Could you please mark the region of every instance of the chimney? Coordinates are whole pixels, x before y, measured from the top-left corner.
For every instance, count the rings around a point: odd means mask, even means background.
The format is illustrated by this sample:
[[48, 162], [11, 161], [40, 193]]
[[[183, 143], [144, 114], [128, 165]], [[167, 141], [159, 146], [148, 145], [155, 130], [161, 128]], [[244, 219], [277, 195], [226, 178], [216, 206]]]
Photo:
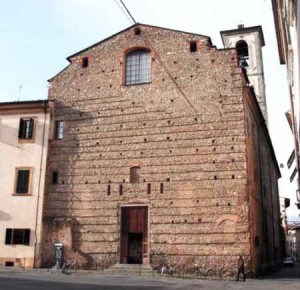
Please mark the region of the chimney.
[[238, 29], [240, 29], [244, 28], [244, 24], [239, 24], [238, 27]]

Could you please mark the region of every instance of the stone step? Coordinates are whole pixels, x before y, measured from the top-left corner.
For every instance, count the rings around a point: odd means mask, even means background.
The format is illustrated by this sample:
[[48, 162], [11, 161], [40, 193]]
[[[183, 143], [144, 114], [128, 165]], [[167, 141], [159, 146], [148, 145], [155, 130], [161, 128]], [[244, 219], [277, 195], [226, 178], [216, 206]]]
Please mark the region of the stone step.
[[117, 264], [113, 266], [105, 270], [104, 269], [104, 274], [111, 275], [116, 275], [125, 276], [129, 275], [134, 276], [153, 276], [153, 270], [151, 266], [150, 265], [130, 264]]

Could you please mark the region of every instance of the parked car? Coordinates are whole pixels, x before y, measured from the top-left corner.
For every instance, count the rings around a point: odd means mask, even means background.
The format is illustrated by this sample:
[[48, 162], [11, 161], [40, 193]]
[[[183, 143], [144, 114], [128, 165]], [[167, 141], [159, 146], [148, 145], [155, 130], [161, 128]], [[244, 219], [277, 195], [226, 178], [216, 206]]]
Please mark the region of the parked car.
[[294, 258], [292, 257], [287, 257], [283, 259], [283, 265], [286, 266], [294, 266]]

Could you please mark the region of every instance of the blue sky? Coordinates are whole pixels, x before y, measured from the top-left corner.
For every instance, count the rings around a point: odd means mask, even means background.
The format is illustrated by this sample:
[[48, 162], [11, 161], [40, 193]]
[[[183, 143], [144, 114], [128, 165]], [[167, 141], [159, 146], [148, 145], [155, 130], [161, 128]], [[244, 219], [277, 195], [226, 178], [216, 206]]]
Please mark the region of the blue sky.
[[[0, 33], [1, 37], [0, 54], [0, 102], [22, 100], [47, 99], [47, 80], [56, 74], [69, 63], [65, 60], [68, 56], [109, 36], [131, 25], [117, 5], [114, 0], [10, 0], [1, 2], [0, 17]], [[266, 44], [263, 51], [270, 133], [274, 146], [278, 161], [285, 164], [292, 149], [292, 137], [284, 115], [289, 108], [289, 103], [286, 76], [286, 67], [279, 64], [278, 52], [276, 42], [272, 13], [271, 0], [128, 0], [124, 0], [133, 15], [138, 22], [207, 35], [211, 37], [213, 42], [217, 47], [223, 48], [219, 31], [236, 28], [238, 24], [242, 23], [246, 26], [262, 25]], [[291, 172], [284, 168], [282, 171], [283, 177], [280, 182], [280, 195], [290, 197], [292, 205], [287, 211], [289, 215], [298, 215], [298, 211], [294, 205], [295, 185], [291, 185], [288, 180]]]

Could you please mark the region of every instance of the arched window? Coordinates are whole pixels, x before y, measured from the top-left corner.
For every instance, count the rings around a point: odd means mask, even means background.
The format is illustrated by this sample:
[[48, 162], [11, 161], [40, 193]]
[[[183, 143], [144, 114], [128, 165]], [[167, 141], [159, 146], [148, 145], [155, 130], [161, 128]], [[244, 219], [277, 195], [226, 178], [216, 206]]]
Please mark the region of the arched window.
[[239, 59], [239, 65], [243, 67], [245, 67], [249, 65], [248, 63], [249, 57], [248, 46], [246, 42], [242, 40], [236, 44], [236, 48]]
[[132, 167], [130, 169], [130, 183], [139, 183], [140, 177], [140, 167], [136, 166]]
[[140, 50], [135, 50], [130, 52], [126, 55], [125, 70], [125, 84], [127, 85], [136, 84], [149, 83], [151, 80], [151, 55], [149, 50], [143, 49], [138, 49]]

